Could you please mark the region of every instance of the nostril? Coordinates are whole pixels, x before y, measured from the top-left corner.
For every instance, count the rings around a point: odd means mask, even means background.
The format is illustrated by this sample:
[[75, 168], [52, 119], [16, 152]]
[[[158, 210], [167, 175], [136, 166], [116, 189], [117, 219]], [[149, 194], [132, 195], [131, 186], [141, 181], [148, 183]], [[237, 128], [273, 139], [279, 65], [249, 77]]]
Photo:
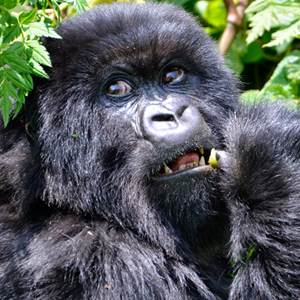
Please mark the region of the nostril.
[[181, 118], [184, 112], [188, 107], [187, 105], [183, 105], [185, 106], [181, 106], [177, 112], [178, 119], [179, 118]]
[[175, 120], [174, 116], [171, 114], [157, 114], [153, 116], [151, 120], [154, 122], [174, 122]]

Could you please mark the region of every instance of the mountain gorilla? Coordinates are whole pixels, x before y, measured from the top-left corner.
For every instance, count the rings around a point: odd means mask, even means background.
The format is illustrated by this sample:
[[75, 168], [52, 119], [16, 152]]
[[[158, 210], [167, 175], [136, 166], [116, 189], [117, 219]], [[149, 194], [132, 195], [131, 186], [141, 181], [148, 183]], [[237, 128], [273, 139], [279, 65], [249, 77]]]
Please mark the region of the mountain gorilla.
[[[300, 295], [300, 174], [299, 162], [300, 136], [299, 114], [279, 104], [257, 103], [247, 106], [238, 103], [238, 82], [224, 64], [213, 43], [190, 15], [172, 6], [152, 4], [141, 5], [120, 4], [100, 7], [63, 23], [58, 32], [63, 39], [48, 39], [43, 42], [50, 53], [54, 68], [48, 69], [49, 79], [35, 79], [35, 89], [28, 97], [25, 109], [0, 132], [0, 223], [0, 299], [87, 299], [228, 299], [237, 300], [298, 299]], [[217, 150], [216, 157], [209, 158], [212, 148]]]

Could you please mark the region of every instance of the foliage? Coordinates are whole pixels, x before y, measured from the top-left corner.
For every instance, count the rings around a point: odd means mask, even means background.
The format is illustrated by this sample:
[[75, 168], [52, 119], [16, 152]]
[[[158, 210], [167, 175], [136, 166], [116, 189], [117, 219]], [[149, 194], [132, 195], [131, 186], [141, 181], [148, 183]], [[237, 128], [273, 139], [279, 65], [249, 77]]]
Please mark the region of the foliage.
[[300, 99], [300, 50], [296, 50], [291, 53], [288, 53], [284, 58], [278, 65], [270, 79], [265, 85], [261, 91], [261, 95], [279, 95], [283, 96], [288, 99]]
[[[253, 0], [245, 11], [245, 18], [241, 29], [230, 49], [227, 56], [229, 66], [246, 82], [245, 89], [259, 89], [261, 92], [247, 93], [247, 99], [251, 95], [268, 97], [279, 96], [298, 103], [300, 98], [299, 90], [300, 76], [300, 72], [299, 51], [294, 49], [299, 49], [300, 27], [300, 0]], [[187, 6], [191, 11], [199, 16], [206, 27], [206, 31], [218, 39], [225, 28], [226, 24], [226, 11], [225, 6], [222, 0], [195, 1], [191, 0]]]
[[249, 18], [251, 30], [247, 38], [247, 43], [249, 44], [263, 35], [264, 31], [269, 31], [273, 28], [280, 29], [272, 34], [272, 41], [265, 45], [269, 47], [291, 42], [293, 38], [300, 37], [300, 0], [292, 0], [288, 1], [284, 0], [256, 0], [250, 4], [250, 6], [246, 9], [246, 13], [251, 17]]
[[[28, 2], [30, 9], [26, 10], [24, 6], [24, 0], [0, 0], [0, 81], [1, 85], [0, 94], [0, 107], [5, 126], [7, 124], [12, 110], [15, 117], [25, 102], [25, 97], [33, 87], [32, 74], [41, 77], [48, 77], [41, 65], [51, 66], [50, 58], [46, 50], [39, 40], [41, 36], [56, 38], [60, 38], [53, 29], [56, 25], [49, 17], [46, 12], [47, 8], [51, 7], [51, 12], [56, 14], [59, 22], [61, 13], [58, 4], [55, 0], [48, 2], [44, 0], [29, 0]], [[78, 11], [82, 11], [87, 4], [85, 0], [76, 0], [73, 2]]]

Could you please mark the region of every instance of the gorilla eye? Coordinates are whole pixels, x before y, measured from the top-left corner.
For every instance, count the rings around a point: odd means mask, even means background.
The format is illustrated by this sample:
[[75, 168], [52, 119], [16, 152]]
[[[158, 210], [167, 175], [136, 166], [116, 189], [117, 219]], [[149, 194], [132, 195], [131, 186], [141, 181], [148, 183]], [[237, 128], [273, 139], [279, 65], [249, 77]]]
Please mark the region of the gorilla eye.
[[163, 83], [170, 84], [180, 81], [184, 75], [184, 71], [179, 68], [173, 68], [163, 73], [162, 80]]
[[130, 85], [123, 81], [116, 81], [108, 86], [106, 90], [107, 94], [116, 95], [125, 95], [131, 92], [132, 89]]

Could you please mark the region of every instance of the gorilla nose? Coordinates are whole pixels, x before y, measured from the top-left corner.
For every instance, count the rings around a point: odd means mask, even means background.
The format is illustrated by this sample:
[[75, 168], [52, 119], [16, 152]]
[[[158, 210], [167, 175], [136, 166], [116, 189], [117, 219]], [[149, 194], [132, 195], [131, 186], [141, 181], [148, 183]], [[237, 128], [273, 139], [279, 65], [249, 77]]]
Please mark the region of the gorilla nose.
[[141, 128], [144, 138], [154, 144], [164, 147], [173, 147], [196, 137], [195, 135], [204, 134], [210, 131], [210, 130], [196, 107], [190, 104], [187, 100], [183, 100], [180, 98], [169, 98], [162, 102], [163, 103], [149, 105], [145, 107], [142, 113], [141, 124]]

